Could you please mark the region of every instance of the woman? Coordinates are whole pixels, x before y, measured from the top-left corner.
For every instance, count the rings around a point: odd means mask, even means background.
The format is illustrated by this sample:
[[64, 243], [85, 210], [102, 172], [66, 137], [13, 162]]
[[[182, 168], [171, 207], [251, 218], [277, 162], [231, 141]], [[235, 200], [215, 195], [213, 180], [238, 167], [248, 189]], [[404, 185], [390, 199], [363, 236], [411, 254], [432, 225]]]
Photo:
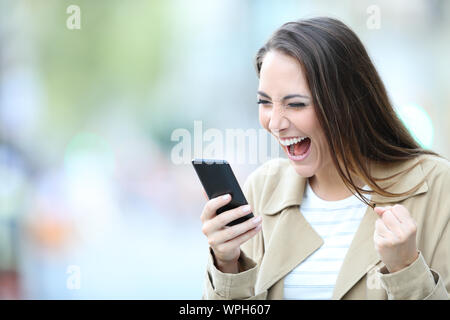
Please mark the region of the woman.
[[[410, 135], [394, 111], [383, 84], [364, 47], [356, 35], [340, 21], [329, 18], [315, 18], [287, 23], [277, 30], [256, 55], [256, 68], [259, 78], [258, 99], [260, 124], [278, 140], [289, 159], [274, 159], [262, 165], [248, 177], [243, 189], [250, 205], [215, 215], [216, 210], [230, 201], [230, 197], [218, 197], [207, 202], [201, 215], [202, 231], [208, 239], [210, 249], [204, 299], [447, 299], [450, 288], [450, 196], [450, 162], [434, 152], [422, 149]], [[246, 215], [250, 210], [257, 217], [230, 228], [224, 225], [238, 217]]]

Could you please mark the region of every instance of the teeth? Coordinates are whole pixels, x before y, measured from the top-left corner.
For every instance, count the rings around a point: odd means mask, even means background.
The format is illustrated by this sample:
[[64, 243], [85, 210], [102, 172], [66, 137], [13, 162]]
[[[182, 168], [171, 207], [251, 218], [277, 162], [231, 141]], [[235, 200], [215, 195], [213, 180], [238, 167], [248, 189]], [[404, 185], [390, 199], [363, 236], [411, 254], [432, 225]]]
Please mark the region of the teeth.
[[281, 144], [285, 146], [289, 146], [293, 144], [297, 143], [303, 140], [308, 137], [297, 137], [290, 139], [280, 140]]

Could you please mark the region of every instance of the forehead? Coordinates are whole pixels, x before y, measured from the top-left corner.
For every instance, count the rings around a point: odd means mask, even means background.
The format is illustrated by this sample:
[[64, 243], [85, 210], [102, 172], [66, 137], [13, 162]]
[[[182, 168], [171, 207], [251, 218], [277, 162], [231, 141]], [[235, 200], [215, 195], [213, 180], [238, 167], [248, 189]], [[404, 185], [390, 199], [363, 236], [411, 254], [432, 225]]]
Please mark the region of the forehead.
[[268, 51], [264, 57], [263, 60], [260, 73], [259, 86], [259, 90], [275, 95], [288, 93], [304, 93], [309, 92], [303, 70], [300, 63], [294, 58], [278, 51]]

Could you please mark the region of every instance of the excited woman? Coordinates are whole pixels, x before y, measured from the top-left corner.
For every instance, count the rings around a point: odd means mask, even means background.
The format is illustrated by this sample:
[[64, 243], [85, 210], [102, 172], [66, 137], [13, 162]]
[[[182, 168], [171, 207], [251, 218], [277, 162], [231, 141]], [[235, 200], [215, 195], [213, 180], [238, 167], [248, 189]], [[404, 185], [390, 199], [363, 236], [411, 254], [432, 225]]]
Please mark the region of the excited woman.
[[[287, 23], [280, 27], [257, 53], [255, 63], [260, 83], [257, 94], [260, 124], [279, 141], [288, 158], [268, 161], [251, 174], [243, 187], [249, 206], [241, 207], [216, 215], [216, 210], [229, 202], [231, 197], [218, 197], [207, 202], [201, 215], [202, 229], [210, 246], [204, 299], [447, 299], [450, 288], [450, 162], [432, 151], [422, 149], [411, 136], [394, 111], [383, 84], [364, 47], [356, 35], [340, 21], [329, 18], [315, 18]], [[255, 218], [231, 227], [226, 227], [227, 223], [250, 212], [254, 212]]]

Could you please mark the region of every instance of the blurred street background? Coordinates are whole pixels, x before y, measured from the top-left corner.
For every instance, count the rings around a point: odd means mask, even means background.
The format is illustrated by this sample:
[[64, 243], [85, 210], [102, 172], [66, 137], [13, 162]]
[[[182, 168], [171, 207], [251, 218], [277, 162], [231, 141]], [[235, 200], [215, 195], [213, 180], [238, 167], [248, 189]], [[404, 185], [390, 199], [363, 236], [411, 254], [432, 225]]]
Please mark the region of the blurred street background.
[[[317, 16], [334, 16], [349, 25], [362, 40], [382, 77], [397, 111], [420, 144], [450, 158], [450, 40], [450, 1], [439, 0], [353, 1], [176, 0], [158, 1], [136, 0], [123, 1], [113, 0], [0, 0], [0, 299], [200, 299], [203, 290], [208, 244], [201, 230], [200, 216], [205, 200], [201, 186], [190, 163], [174, 161], [173, 150], [177, 143], [172, 134], [178, 129], [192, 134], [191, 152], [183, 155], [188, 160], [198, 154], [194, 149], [194, 123], [201, 123], [203, 132], [209, 129], [224, 133], [226, 129], [260, 130], [256, 100], [257, 81], [252, 58], [275, 29], [288, 21]], [[264, 161], [234, 161], [231, 149], [221, 155], [230, 162], [241, 185], [248, 174]], [[79, 12], [79, 26], [73, 15]]]

